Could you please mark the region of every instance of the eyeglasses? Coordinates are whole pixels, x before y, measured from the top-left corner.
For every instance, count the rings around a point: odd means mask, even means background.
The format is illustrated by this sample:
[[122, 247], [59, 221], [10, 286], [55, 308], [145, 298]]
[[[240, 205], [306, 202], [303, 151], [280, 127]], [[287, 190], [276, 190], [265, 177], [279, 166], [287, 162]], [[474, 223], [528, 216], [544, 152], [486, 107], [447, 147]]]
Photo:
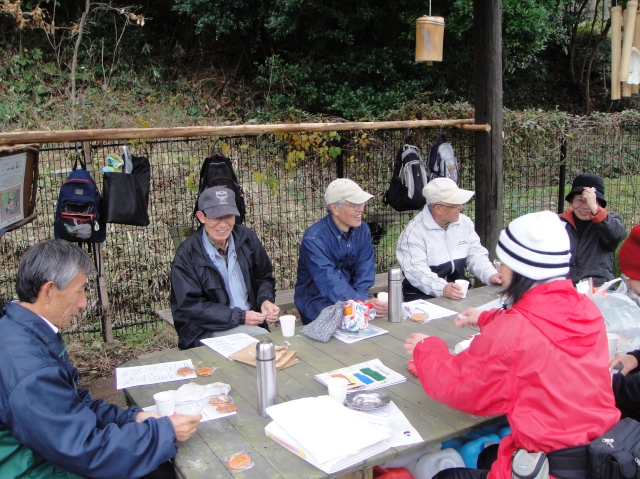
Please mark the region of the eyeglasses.
[[365, 206], [365, 203], [358, 204], [354, 204], [350, 202], [346, 201], [344, 202], [345, 206], [347, 206], [353, 210], [357, 211], [361, 211], [364, 210]]
[[500, 270], [502, 263], [502, 262], [497, 259], [495, 259], [494, 261], [493, 259], [493, 264], [496, 269], [496, 270]]
[[229, 225], [233, 225], [235, 222], [236, 215], [227, 215], [220, 217], [216, 218], [212, 218], [205, 216], [206, 219], [209, 220], [210, 224], [215, 226], [222, 222], [224, 222]]
[[465, 205], [456, 205], [438, 204], [433, 205], [436, 206], [440, 206], [448, 208], [452, 208], [462, 210], [464, 206]]
[[571, 205], [574, 206], [578, 207], [584, 204], [585, 202], [582, 196], [576, 195], [572, 200]]

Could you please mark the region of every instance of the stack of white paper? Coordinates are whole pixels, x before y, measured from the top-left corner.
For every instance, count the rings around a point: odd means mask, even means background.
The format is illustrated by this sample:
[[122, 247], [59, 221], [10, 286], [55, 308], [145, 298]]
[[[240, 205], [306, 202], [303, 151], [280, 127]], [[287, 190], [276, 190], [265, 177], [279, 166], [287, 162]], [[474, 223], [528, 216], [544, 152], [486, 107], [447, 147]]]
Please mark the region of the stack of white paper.
[[374, 425], [363, 419], [356, 413], [346, 408], [328, 396], [322, 396], [314, 398], [306, 398], [292, 401], [267, 408], [267, 412], [273, 420], [264, 430], [267, 435], [323, 471], [330, 474], [361, 462], [370, 457], [388, 449], [391, 432], [389, 428]]

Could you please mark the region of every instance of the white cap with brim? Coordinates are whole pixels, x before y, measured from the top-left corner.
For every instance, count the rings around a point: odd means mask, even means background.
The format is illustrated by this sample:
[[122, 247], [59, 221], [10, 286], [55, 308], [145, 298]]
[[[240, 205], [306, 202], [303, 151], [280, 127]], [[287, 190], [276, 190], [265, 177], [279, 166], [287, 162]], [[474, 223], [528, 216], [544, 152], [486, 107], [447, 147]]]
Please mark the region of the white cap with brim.
[[432, 205], [440, 203], [447, 203], [453, 205], [459, 205], [464, 204], [471, 200], [475, 192], [458, 188], [455, 182], [449, 178], [435, 178], [427, 183], [427, 185], [423, 188], [422, 193], [426, 200], [427, 204]]
[[570, 241], [563, 222], [559, 219], [558, 215], [549, 211], [543, 211], [522, 216], [512, 221], [505, 230], [501, 232], [496, 250], [499, 260], [516, 272], [528, 278], [535, 280], [542, 280], [569, 274], [570, 256]]
[[355, 204], [362, 204], [374, 197], [374, 196], [362, 190], [356, 183], [349, 179], [341, 178], [333, 181], [329, 184], [325, 192], [324, 197], [326, 204], [329, 205], [337, 202], [341, 200], [345, 200]]
[[200, 195], [198, 199], [198, 210], [203, 212], [208, 218], [218, 218], [229, 215], [239, 216], [239, 212], [236, 206], [234, 190], [222, 187], [211, 187], [204, 190]]

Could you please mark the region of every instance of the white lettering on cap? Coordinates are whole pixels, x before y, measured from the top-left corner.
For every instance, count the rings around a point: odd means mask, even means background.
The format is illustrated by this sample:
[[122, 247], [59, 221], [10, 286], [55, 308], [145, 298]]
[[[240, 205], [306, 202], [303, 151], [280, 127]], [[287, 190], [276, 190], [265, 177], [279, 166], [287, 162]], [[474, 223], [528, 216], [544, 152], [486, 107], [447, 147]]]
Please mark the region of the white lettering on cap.
[[215, 193], [217, 198], [220, 205], [224, 204], [228, 204], [227, 197], [228, 199], [228, 192], [226, 191], [216, 191]]

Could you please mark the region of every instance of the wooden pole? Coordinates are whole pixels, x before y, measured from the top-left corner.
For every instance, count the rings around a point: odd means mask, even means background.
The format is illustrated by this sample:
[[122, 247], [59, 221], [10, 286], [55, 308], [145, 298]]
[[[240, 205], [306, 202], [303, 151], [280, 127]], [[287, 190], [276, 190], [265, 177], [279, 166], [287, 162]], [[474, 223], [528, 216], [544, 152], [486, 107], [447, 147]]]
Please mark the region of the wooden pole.
[[[640, 51], [640, 11], [636, 15], [635, 27], [634, 38], [634, 47]], [[639, 85], [634, 84], [632, 87], [632, 94], [636, 94], [640, 93], [640, 89]]]
[[612, 48], [611, 59], [611, 100], [618, 100], [621, 98], [620, 69], [621, 47], [621, 40], [622, 10], [622, 6], [614, 6], [611, 10], [611, 44]]
[[188, 127], [158, 128], [98, 129], [22, 132], [0, 133], [0, 145], [10, 145], [26, 143], [43, 143], [66, 142], [127, 140], [162, 138], [171, 138], [223, 136], [237, 136], [276, 133], [316, 131], [338, 131], [368, 129], [376, 130], [385, 129], [404, 129], [434, 127], [454, 127], [469, 131], [482, 132], [488, 132], [492, 128], [487, 124], [473, 124], [474, 119], [460, 119], [458, 120], [419, 120], [375, 122], [309, 123], [285, 124], [243, 125]]
[[475, 146], [476, 154], [475, 177], [476, 192], [475, 207], [475, 227], [482, 243], [494, 258], [499, 235], [503, 227], [503, 100], [502, 73], [502, 0], [474, 0], [474, 63], [475, 91], [475, 117], [476, 123], [490, 124], [491, 133], [475, 133]]

